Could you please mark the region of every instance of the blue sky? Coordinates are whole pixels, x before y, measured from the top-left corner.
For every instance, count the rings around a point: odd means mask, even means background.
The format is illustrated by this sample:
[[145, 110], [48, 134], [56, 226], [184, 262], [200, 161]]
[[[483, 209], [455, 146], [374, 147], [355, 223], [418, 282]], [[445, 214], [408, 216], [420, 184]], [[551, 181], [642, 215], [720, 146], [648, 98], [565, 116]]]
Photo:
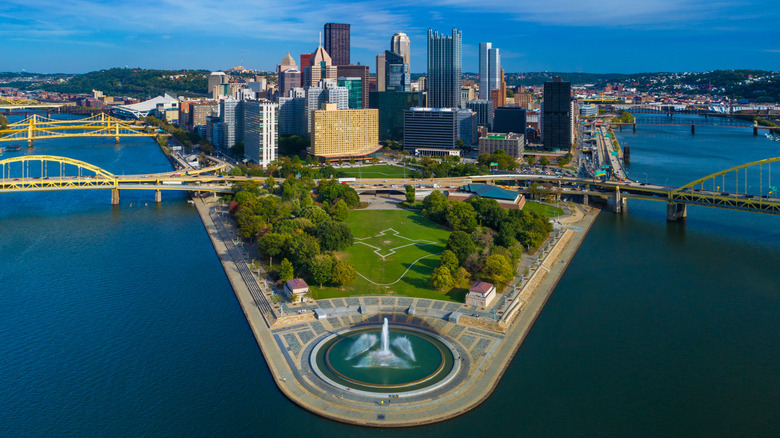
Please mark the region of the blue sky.
[[740, 68], [780, 70], [780, 1], [776, 0], [534, 0], [409, 0], [315, 1], [287, 0], [1, 0], [0, 5], [0, 71], [68, 72], [77, 73], [115, 67], [224, 69], [240, 64], [243, 50], [244, 67], [273, 70], [288, 50], [295, 56], [315, 50], [324, 22], [339, 22], [352, 24], [352, 61], [370, 65], [373, 73], [376, 54], [388, 48], [392, 34], [405, 31], [411, 38], [413, 73], [425, 72], [425, 35], [429, 27], [448, 34], [454, 26], [463, 30], [463, 72], [477, 72], [479, 42], [489, 41], [502, 50], [502, 64], [507, 72], [541, 71], [602, 72], [694, 71]]

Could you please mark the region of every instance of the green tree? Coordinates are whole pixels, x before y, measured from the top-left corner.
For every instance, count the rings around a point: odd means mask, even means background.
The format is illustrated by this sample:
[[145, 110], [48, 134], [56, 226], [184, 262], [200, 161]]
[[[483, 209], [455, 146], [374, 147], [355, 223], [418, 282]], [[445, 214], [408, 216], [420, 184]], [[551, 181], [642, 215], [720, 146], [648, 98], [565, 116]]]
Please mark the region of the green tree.
[[287, 239], [284, 235], [276, 233], [269, 233], [262, 237], [258, 242], [258, 248], [262, 254], [264, 254], [269, 257], [271, 266], [273, 266], [273, 257], [281, 253], [282, 250], [286, 244]]
[[448, 226], [454, 230], [461, 230], [469, 233], [475, 229], [477, 225], [476, 213], [470, 204], [462, 202], [451, 202], [447, 208], [445, 215], [445, 218]]
[[315, 257], [311, 264], [309, 269], [313, 280], [318, 283], [322, 287], [325, 282], [331, 281], [333, 268], [335, 263], [335, 259], [328, 255], [322, 254]]
[[8, 127], [9, 122], [7, 118], [4, 115], [0, 114], [0, 129], [7, 129]]
[[544, 156], [539, 160], [539, 164], [544, 168], [550, 163], [549, 159], [545, 156]]
[[322, 223], [330, 219], [330, 216], [321, 208], [317, 206], [312, 205], [303, 209], [301, 212], [301, 216], [310, 220], [315, 226], [319, 226]]
[[497, 254], [492, 254], [487, 259], [482, 274], [484, 278], [498, 287], [498, 285], [507, 283], [513, 278], [513, 271], [511, 265], [503, 255]]
[[422, 212], [423, 216], [437, 223], [446, 224], [446, 214], [449, 201], [440, 191], [436, 190], [424, 198]]
[[269, 190], [273, 190], [276, 185], [276, 181], [272, 176], [268, 176], [270, 177], [266, 178], [265, 183]]
[[461, 287], [468, 287], [468, 282], [470, 278], [469, 272], [463, 267], [459, 267], [455, 272], [453, 276], [454, 281], [456, 286]]
[[496, 243], [499, 245], [507, 248], [513, 246], [517, 242], [516, 237], [517, 233], [515, 227], [510, 223], [506, 222], [501, 225], [498, 235], [496, 237]]
[[243, 158], [244, 156], [244, 152], [245, 146], [243, 141], [241, 141], [236, 143], [232, 146], [229, 149], [232, 155], [233, 154], [239, 160]]
[[476, 248], [476, 246], [469, 235], [463, 231], [456, 231], [450, 234], [446, 248], [454, 253], [457, 258], [459, 263], [462, 264], [470, 254], [474, 252]]
[[279, 279], [283, 282], [291, 280], [294, 278], [294, 268], [292, 264], [289, 260], [285, 258], [282, 261], [279, 268]]
[[347, 219], [349, 215], [349, 208], [345, 202], [340, 198], [330, 209], [330, 215], [334, 220], [343, 221]]
[[321, 248], [327, 251], [336, 251], [343, 250], [352, 245], [354, 241], [352, 233], [348, 225], [343, 222], [332, 220], [328, 220], [321, 223], [318, 227], [316, 233]]
[[243, 170], [239, 167], [238, 166], [231, 168], [231, 169], [228, 173], [229, 176], [244, 176], [245, 174]]
[[459, 263], [456, 255], [452, 251], [448, 250], [444, 250], [441, 255], [440, 260], [440, 266], [444, 266], [448, 268], [453, 274], [459, 268]]
[[265, 225], [265, 224], [261, 218], [255, 215], [249, 207], [241, 207], [236, 214], [236, 222], [239, 233], [245, 238], [251, 238], [257, 235]]
[[349, 261], [341, 260], [336, 263], [333, 269], [332, 282], [342, 287], [350, 284], [355, 280], [356, 276], [356, 271], [354, 267]]
[[297, 267], [308, 266], [313, 258], [320, 253], [320, 247], [318, 242], [315, 237], [305, 233], [291, 235], [288, 245], [285, 251], [286, 254]]
[[449, 269], [445, 266], [441, 266], [433, 270], [431, 277], [431, 282], [434, 287], [439, 290], [443, 291], [451, 289], [455, 282], [453, 278]]
[[415, 201], [415, 187], [412, 185], [406, 185], [405, 190], [406, 188], [406, 193], [405, 195], [407, 204], [410, 206], [413, 206]]
[[529, 166], [533, 166], [535, 162], [536, 158], [534, 155], [528, 155], [524, 157], [528, 163]]

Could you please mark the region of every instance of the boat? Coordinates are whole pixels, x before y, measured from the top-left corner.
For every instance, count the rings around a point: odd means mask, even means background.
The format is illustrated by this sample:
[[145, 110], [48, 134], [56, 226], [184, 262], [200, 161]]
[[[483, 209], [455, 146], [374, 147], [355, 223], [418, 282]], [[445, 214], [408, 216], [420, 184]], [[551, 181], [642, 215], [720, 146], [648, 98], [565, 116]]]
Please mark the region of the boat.
[[13, 144], [15, 145], [10, 145], [4, 148], [6, 152], [16, 151], [20, 151], [21, 149], [21, 145], [17, 144]]

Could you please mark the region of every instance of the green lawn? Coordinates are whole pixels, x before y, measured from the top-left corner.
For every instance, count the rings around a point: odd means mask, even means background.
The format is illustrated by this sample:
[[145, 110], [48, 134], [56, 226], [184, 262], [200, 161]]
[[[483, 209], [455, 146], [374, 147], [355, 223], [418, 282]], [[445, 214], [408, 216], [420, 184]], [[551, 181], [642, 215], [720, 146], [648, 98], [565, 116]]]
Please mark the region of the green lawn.
[[374, 178], [378, 179], [385, 178], [404, 178], [404, 176], [411, 178], [415, 172], [410, 169], [406, 169], [406, 174], [404, 174], [404, 168], [392, 165], [370, 165], [372, 166], [351, 167], [338, 169], [350, 176], [366, 178]]
[[539, 213], [548, 217], [554, 217], [557, 215], [563, 215], [563, 209], [554, 206], [543, 204], [538, 203], [527, 200], [523, 208], [523, 211], [531, 212], [535, 212]]
[[[352, 211], [347, 221], [351, 228], [356, 242], [338, 257], [350, 261], [359, 273], [378, 285], [374, 284], [358, 275], [355, 282], [341, 290], [335, 287], [320, 288], [311, 284], [314, 299], [324, 299], [356, 295], [396, 294], [406, 296], [463, 302], [463, 290], [458, 290], [448, 293], [442, 293], [435, 290], [430, 286], [430, 274], [438, 266], [440, 253], [444, 250], [450, 232], [424, 218], [417, 212], [401, 210], [369, 210], [365, 211]], [[398, 232], [387, 231], [389, 228]], [[384, 231], [384, 235], [377, 236]]]

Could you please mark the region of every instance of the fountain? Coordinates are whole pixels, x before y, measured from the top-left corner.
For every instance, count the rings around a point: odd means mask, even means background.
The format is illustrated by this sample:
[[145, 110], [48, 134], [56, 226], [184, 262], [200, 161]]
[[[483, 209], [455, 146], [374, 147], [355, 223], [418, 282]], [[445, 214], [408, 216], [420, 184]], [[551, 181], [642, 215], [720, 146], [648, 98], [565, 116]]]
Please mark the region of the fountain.
[[447, 381], [458, 368], [459, 363], [453, 355], [453, 348], [443, 339], [432, 333], [412, 327], [394, 327], [390, 330], [388, 318], [383, 318], [382, 326], [364, 327], [353, 329], [347, 329], [329, 336], [318, 343], [312, 351], [312, 368], [321, 378], [341, 388], [345, 386], [368, 393], [391, 391], [395, 393], [415, 391], [427, 391]]

